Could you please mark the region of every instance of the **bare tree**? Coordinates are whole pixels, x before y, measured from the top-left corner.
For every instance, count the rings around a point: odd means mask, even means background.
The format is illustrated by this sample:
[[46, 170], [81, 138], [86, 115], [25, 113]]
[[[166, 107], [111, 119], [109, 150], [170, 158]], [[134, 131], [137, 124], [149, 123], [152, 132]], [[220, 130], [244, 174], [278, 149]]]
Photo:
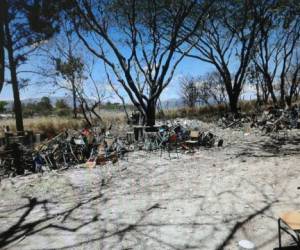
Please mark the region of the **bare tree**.
[[[207, 19], [204, 30], [198, 33], [195, 39], [200, 39], [192, 53], [189, 54], [190, 57], [195, 58], [213, 65], [219, 73], [225, 86], [228, 97], [230, 108], [232, 112], [238, 112], [238, 102], [245, 80], [248, 66], [251, 60], [255, 46], [255, 42], [258, 32], [258, 18], [261, 14], [260, 5], [255, 1], [216, 1], [212, 9], [214, 14]], [[191, 44], [195, 40], [190, 40]]]
[[289, 70], [300, 35], [300, 19], [299, 15], [295, 15], [293, 9], [297, 7], [294, 3], [286, 2], [281, 3], [277, 1], [266, 1], [262, 2], [265, 12], [259, 19], [259, 31], [257, 51], [254, 61], [256, 68], [262, 75], [272, 99], [273, 103], [278, 104], [278, 99], [275, 92], [274, 86], [278, 81], [279, 77], [279, 83], [280, 103], [283, 107], [287, 99], [286, 100], [286, 95], [290, 95], [286, 92], [286, 76]]
[[293, 61], [290, 66], [288, 72], [287, 71], [285, 82], [286, 80], [286, 95], [285, 93], [286, 98], [286, 102], [289, 107], [292, 105], [293, 99], [297, 99], [299, 94], [300, 86], [300, 57], [299, 52], [298, 50], [295, 54]]
[[[270, 91], [267, 81], [265, 81], [265, 77], [263, 75], [257, 67], [258, 66], [252, 63], [248, 70], [247, 79], [248, 84], [250, 84], [250, 86], [255, 86], [256, 92], [257, 101], [257, 105], [260, 106], [263, 104], [267, 104], [269, 100]], [[273, 85], [272, 87], [272, 91], [274, 91]]]
[[[35, 73], [45, 78], [57, 88], [66, 90], [72, 96], [73, 112], [73, 117], [77, 119], [77, 102], [78, 104], [76, 89], [80, 89], [85, 77], [85, 71], [87, 65], [82, 47], [79, 42], [78, 38], [74, 34], [67, 26], [66, 24], [62, 24], [62, 29], [60, 33], [38, 49], [36, 55], [41, 58], [45, 59], [44, 63], [35, 66]], [[48, 83], [42, 80], [43, 84], [47, 84]]]
[[216, 104], [225, 104], [227, 103], [226, 92], [225, 86], [223, 82], [223, 79], [217, 71], [213, 71], [208, 73], [201, 77], [199, 77], [197, 82], [198, 96], [199, 101], [207, 105]]
[[223, 82], [223, 79], [217, 71], [212, 71], [214, 72], [209, 72], [202, 76], [195, 77], [187, 76], [182, 77], [179, 82], [181, 87], [180, 93], [184, 102], [187, 106], [192, 108], [196, 106], [196, 104], [208, 105], [219, 104], [227, 104], [228, 100], [227, 98], [225, 86]]
[[[146, 0], [141, 1], [131, 0], [124, 1], [118, 0], [108, 1], [91, 0], [73, 1], [74, 9], [69, 15], [77, 34], [88, 49], [105, 63], [114, 77], [124, 89], [132, 102], [144, 117], [147, 125], [155, 125], [156, 108], [157, 102], [162, 92], [169, 84], [179, 63], [180, 63], [186, 54], [190, 52], [194, 45], [185, 43], [195, 32], [202, 23], [206, 13], [210, 5], [203, 1], [174, 1], [176, 0], [168, 1]], [[191, 29], [183, 35], [182, 35], [187, 26]], [[179, 47], [182, 54], [175, 53]], [[142, 77], [137, 79], [138, 72]]]
[[100, 84], [94, 79], [93, 75], [94, 65], [94, 61], [86, 70], [88, 74], [88, 80], [89, 78], [91, 85], [92, 83], [92, 93], [94, 93], [95, 94], [91, 94], [91, 92], [87, 93], [86, 89], [88, 89], [82, 84], [81, 83], [81, 88], [75, 88], [75, 91], [78, 97], [78, 99], [80, 103], [80, 107], [83, 115], [85, 119], [89, 126], [94, 126], [95, 124], [99, 125], [98, 122], [103, 123], [103, 121], [100, 114], [100, 107], [107, 97], [109, 97], [106, 92], [104, 88], [103, 89], [104, 83]]
[[255, 68], [258, 72], [257, 77], [257, 81], [261, 74], [266, 85], [268, 89], [268, 92], [271, 96], [273, 103], [277, 103], [277, 99], [273, 84], [275, 80], [277, 70], [280, 62], [279, 57], [282, 41], [278, 37], [273, 36], [278, 36], [278, 32], [277, 25], [274, 20], [275, 14], [273, 10], [272, 6], [275, 2], [269, 1], [270, 4], [266, 3], [265, 15], [261, 16], [259, 20], [259, 32], [257, 50], [254, 59]]
[[[102, 121], [100, 114], [100, 106], [101, 104], [107, 96], [104, 88], [104, 84], [96, 81], [93, 76], [94, 64], [94, 60], [85, 56], [85, 47], [80, 46], [78, 38], [73, 36], [72, 31], [68, 30], [66, 26], [64, 26], [63, 32], [54, 38], [38, 50], [38, 56], [46, 59], [41, 66], [36, 66], [37, 70], [34, 72], [41, 76], [43, 79], [37, 82], [41, 85], [50, 84], [55, 88], [53, 92], [64, 91], [71, 94], [73, 103], [73, 117], [77, 119], [77, 114], [80, 109], [88, 125], [93, 126], [95, 122]], [[87, 63], [87, 61], [91, 61], [91, 63]]]
[[122, 102], [122, 106], [127, 119], [128, 122], [130, 119], [126, 106], [125, 98], [123, 96], [118, 89], [117, 84], [114, 83], [111, 78], [108, 71], [106, 64], [104, 62], [104, 66], [106, 74], [107, 80], [109, 84], [113, 91], [121, 101]]
[[180, 86], [180, 91], [181, 99], [183, 100], [184, 104], [188, 106], [190, 108], [194, 108], [199, 100], [198, 90], [197, 86], [197, 82], [195, 78], [190, 76], [185, 76], [181, 78], [179, 82]]

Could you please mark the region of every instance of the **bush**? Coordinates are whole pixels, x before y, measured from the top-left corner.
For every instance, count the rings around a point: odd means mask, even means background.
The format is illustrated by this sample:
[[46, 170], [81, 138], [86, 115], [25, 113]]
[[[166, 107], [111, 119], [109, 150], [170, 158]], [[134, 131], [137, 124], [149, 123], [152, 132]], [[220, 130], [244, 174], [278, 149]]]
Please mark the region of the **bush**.
[[72, 110], [71, 112], [70, 108], [58, 108], [60, 109], [56, 109], [55, 112], [56, 115], [62, 117], [68, 117], [72, 115]]

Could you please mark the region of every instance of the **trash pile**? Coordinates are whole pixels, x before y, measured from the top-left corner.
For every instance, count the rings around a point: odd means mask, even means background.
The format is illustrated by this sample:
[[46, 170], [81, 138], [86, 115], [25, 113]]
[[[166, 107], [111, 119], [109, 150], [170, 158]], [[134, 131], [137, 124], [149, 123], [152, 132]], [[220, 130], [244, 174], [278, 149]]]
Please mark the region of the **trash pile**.
[[241, 128], [247, 123], [255, 123], [256, 119], [256, 115], [248, 116], [245, 114], [240, 113], [238, 114], [227, 113], [227, 114], [218, 120], [218, 125], [222, 128], [224, 129], [229, 128]]
[[276, 131], [287, 129], [300, 129], [300, 122], [299, 118], [300, 110], [296, 104], [292, 108], [288, 109], [281, 109], [277, 107], [270, 107], [261, 114], [259, 119], [257, 114], [248, 115], [242, 114], [227, 114], [218, 121], [218, 125], [223, 128], [242, 128], [245, 124], [249, 124], [251, 128], [252, 127], [260, 129], [262, 132], [267, 133], [278, 132]]
[[59, 134], [53, 138], [38, 144], [34, 147], [25, 146], [21, 143], [10, 144], [0, 151], [0, 169], [4, 170], [0, 175], [9, 175], [9, 173], [19, 174], [23, 174], [27, 172], [42, 172], [54, 169], [62, 169], [77, 166], [93, 167], [97, 165], [103, 165], [109, 162], [116, 163], [119, 159], [123, 159], [127, 153], [136, 150], [142, 150], [149, 151], [160, 150], [161, 154], [165, 151], [169, 153], [174, 152], [178, 153], [179, 150], [191, 152], [195, 147], [212, 147], [216, 145], [222, 146], [224, 141], [205, 129], [201, 129], [195, 125], [191, 130], [191, 124], [177, 122], [170, 124], [162, 124], [158, 126], [151, 127], [135, 125], [128, 131], [121, 136], [115, 136], [111, 135], [110, 130], [106, 131], [99, 128], [83, 129], [82, 131], [68, 130]]
[[223, 145], [223, 141], [214, 134], [208, 130], [205, 126], [201, 121], [193, 120], [187, 120], [179, 119], [174, 121], [167, 123], [162, 124], [156, 127], [156, 132], [149, 132], [145, 131], [141, 141], [143, 145], [144, 143], [143, 149], [145, 150], [166, 149], [170, 151], [169, 147], [174, 148], [177, 150], [186, 150], [190, 151], [192, 148], [201, 147], [199, 146], [208, 147], [212, 147], [216, 145], [221, 146]]
[[297, 106], [297, 104], [290, 109], [286, 110], [275, 108], [272, 107], [267, 110], [263, 112], [261, 119], [257, 121], [256, 126], [266, 133], [276, 132], [277, 131], [287, 129], [298, 129], [300, 128], [300, 124], [299, 115], [300, 111]]
[[25, 146], [21, 144], [17, 143], [13, 142], [15, 143], [12, 143], [6, 147], [0, 149], [0, 177], [3, 176], [10, 176], [21, 175], [25, 173], [27, 171], [34, 172], [33, 165], [32, 151]]
[[50, 169], [56, 169], [64, 167], [68, 167], [80, 164], [86, 163], [87, 166], [92, 167], [90, 166], [105, 164], [105, 162], [111, 160], [114, 164], [118, 158], [122, 158], [128, 150], [124, 142], [121, 138], [105, 135], [104, 131], [98, 131], [96, 127], [92, 129], [84, 129], [81, 131], [66, 131], [58, 135], [52, 139], [43, 143], [36, 148], [36, 156], [34, 161], [37, 172], [45, 165]]

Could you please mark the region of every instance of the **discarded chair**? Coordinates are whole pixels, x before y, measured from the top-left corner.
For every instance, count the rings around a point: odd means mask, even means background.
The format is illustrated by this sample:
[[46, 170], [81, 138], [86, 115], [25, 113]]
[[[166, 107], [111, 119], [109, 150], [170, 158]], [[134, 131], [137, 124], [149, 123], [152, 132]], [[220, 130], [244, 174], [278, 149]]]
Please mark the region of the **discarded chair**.
[[199, 131], [191, 131], [190, 134], [190, 139], [196, 141], [200, 140], [199, 139]]
[[184, 143], [187, 147], [190, 152], [193, 152], [193, 149], [198, 146], [199, 146], [199, 131], [191, 131], [190, 134], [190, 140], [186, 140]]
[[200, 146], [209, 147], [213, 147], [215, 142], [215, 138], [214, 134], [213, 134], [210, 132], [204, 132], [200, 134], [199, 142]]
[[133, 144], [135, 140], [134, 136], [134, 132], [127, 132], [126, 137], [127, 143], [129, 144]]
[[144, 140], [144, 144], [143, 148], [148, 151], [152, 151], [157, 149], [161, 146], [160, 145], [161, 142], [157, 132], [145, 132], [144, 135], [145, 139]]
[[171, 157], [171, 153], [174, 149], [178, 159], [179, 155], [178, 154], [178, 143], [177, 136], [176, 134], [172, 134], [168, 132], [165, 132], [164, 137], [163, 135], [162, 141], [160, 145], [161, 153], [161, 157], [162, 155], [163, 150], [166, 150], [168, 152], [169, 156], [170, 159]]
[[282, 247], [281, 242], [281, 231], [283, 231], [290, 235], [293, 239], [297, 245], [298, 249], [300, 248], [300, 236], [299, 238], [300, 230], [300, 211], [294, 211], [290, 212], [286, 212], [281, 215], [278, 220], [278, 231], [279, 249], [283, 248]]

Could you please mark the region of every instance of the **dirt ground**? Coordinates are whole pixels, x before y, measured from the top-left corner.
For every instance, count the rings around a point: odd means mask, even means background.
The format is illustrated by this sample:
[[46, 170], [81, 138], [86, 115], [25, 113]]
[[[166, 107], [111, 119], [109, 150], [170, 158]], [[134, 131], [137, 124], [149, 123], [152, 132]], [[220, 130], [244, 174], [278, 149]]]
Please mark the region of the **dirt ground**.
[[[216, 134], [224, 139], [224, 147], [207, 149], [201, 148], [193, 154], [172, 153], [170, 160], [167, 153], [137, 151], [129, 154], [127, 158], [117, 163], [91, 169], [83, 168], [75, 168], [64, 171], [18, 177], [2, 180], [0, 185], [0, 248], [7, 249], [136, 249], [238, 249], [238, 242], [244, 238], [255, 243], [257, 249], [271, 249], [278, 247], [277, 224], [278, 215], [284, 211], [299, 209], [300, 197], [300, 131], [289, 131], [288, 134], [281, 133], [273, 137], [263, 136], [257, 131], [248, 129], [234, 130], [229, 129], [223, 130], [211, 125], [206, 125]], [[291, 244], [288, 236], [284, 235], [282, 244]]]

